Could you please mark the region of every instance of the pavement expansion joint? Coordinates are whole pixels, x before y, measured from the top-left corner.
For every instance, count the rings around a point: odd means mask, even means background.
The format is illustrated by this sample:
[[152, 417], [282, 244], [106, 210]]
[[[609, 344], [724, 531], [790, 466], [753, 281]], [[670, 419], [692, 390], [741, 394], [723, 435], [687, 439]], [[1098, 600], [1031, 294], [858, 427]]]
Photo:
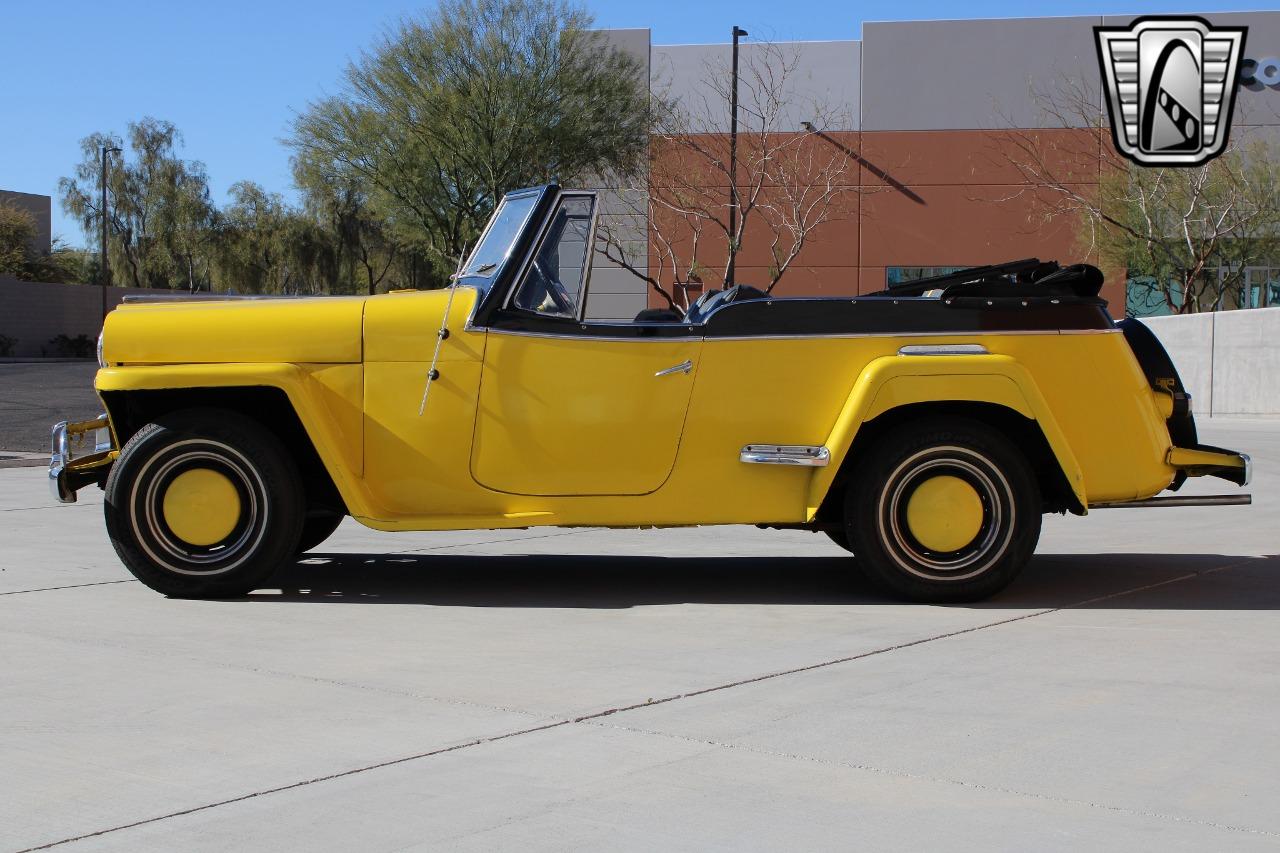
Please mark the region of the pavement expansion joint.
[[13, 507], [0, 509], [0, 512], [21, 512], [53, 509], [59, 511], [63, 511], [87, 508], [87, 507], [100, 508], [102, 504], [94, 502], [78, 502], [73, 504], [63, 504], [17, 507]]
[[37, 588], [31, 589], [0, 592], [0, 596], [8, 596], [32, 593], [53, 591], [107, 585], [131, 583], [138, 583], [135, 579], [131, 578], [115, 580], [83, 583], [43, 588]]

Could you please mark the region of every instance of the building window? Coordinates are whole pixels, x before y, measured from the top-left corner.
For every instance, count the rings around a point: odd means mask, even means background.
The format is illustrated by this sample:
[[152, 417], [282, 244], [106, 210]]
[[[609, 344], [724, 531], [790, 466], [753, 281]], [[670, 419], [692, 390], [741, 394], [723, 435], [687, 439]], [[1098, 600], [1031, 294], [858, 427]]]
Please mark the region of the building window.
[[[1154, 276], [1136, 276], [1126, 280], [1126, 316], [1142, 318], [1168, 315], [1177, 311], [1182, 304], [1181, 284], [1173, 280], [1163, 287]], [[1169, 304], [1171, 300], [1173, 304], [1172, 311]]]
[[[1200, 311], [1217, 311], [1280, 306], [1280, 266], [1260, 265], [1241, 268], [1237, 266], [1221, 266], [1217, 268], [1216, 285], [1211, 267], [1207, 274], [1205, 282], [1197, 286]], [[1163, 285], [1152, 276], [1135, 276], [1126, 281], [1126, 315], [1133, 317], [1162, 316], [1181, 312], [1184, 300], [1181, 283], [1174, 279]]]
[[886, 268], [886, 285], [888, 289], [907, 284], [920, 279], [953, 273], [968, 268], [964, 266], [905, 267], [907, 266], [892, 266]]
[[[1280, 306], [1280, 267], [1259, 266], [1244, 268], [1237, 299], [1239, 308], [1251, 308]], [[1220, 276], [1225, 276], [1225, 271], [1220, 271]]]

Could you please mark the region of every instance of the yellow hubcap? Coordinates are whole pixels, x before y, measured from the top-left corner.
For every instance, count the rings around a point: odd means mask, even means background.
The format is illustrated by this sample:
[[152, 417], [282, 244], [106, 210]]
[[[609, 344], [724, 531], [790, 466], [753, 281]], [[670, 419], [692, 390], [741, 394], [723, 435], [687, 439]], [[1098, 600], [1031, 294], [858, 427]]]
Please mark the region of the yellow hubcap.
[[942, 475], [928, 479], [917, 487], [910, 497], [907, 507], [907, 524], [912, 534], [919, 543], [932, 552], [949, 552], [959, 550], [974, 540], [981, 528], [983, 517], [983, 505], [979, 494], [967, 481], [954, 476]]
[[241, 514], [241, 503], [239, 495], [232, 481], [220, 472], [204, 468], [194, 468], [179, 475], [169, 484], [163, 499], [163, 513], [166, 524], [174, 534], [185, 542], [195, 546], [208, 546], [221, 541], [232, 533]]

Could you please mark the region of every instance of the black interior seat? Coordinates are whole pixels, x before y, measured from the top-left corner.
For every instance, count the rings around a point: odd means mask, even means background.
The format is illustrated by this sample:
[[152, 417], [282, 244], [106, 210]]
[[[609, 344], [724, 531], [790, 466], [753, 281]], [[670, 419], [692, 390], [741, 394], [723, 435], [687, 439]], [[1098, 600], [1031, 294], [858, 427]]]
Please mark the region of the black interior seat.
[[637, 313], [634, 318], [633, 322], [642, 323], [681, 323], [684, 319], [680, 313], [670, 308], [646, 308]]

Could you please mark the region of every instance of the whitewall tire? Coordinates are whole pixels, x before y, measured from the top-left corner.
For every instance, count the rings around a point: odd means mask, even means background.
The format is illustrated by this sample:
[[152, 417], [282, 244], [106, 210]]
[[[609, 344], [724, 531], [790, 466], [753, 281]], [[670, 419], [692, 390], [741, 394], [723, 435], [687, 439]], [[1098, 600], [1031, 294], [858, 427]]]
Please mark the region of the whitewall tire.
[[234, 412], [212, 409], [189, 409], [166, 416], [141, 428], [126, 444], [107, 479], [105, 501], [106, 524], [114, 547], [127, 568], [144, 584], [173, 597], [225, 597], [249, 593], [296, 553], [303, 522], [303, 494], [294, 460], [277, 438], [260, 424]]
[[849, 542], [867, 576], [896, 595], [916, 601], [937, 602], [970, 601], [990, 596], [1010, 583], [1029, 560], [1039, 536], [1042, 508], [1037, 481], [1024, 456], [1003, 433], [978, 421], [956, 418], [908, 427], [883, 437], [866, 450], [846, 493], [845, 522]]

